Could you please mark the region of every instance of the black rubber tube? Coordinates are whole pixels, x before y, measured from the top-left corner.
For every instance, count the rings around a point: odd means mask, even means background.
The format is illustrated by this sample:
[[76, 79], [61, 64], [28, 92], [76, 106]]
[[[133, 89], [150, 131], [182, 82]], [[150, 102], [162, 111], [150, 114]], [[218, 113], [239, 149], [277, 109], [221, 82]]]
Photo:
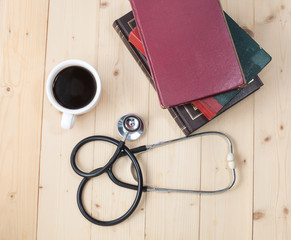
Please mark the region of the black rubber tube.
[[[92, 177], [96, 177], [104, 173], [116, 160], [121, 151], [124, 144], [124, 142], [120, 141], [120, 142], [115, 139], [105, 136], [100, 136], [93, 136], [86, 138], [82, 140], [76, 145], [72, 151], [70, 159], [73, 170], [79, 175], [83, 177], [87, 177], [91, 178]], [[94, 170], [88, 173], [82, 171], [77, 167], [76, 162], [76, 156], [81, 147], [88, 143], [94, 141], [103, 141], [111, 143], [117, 146], [116, 150], [111, 158], [105, 166]]]
[[[93, 136], [85, 139], [79, 142], [75, 147], [72, 152], [71, 157], [71, 164], [74, 171], [79, 175], [84, 177], [79, 186], [77, 193], [77, 203], [80, 211], [85, 218], [89, 221], [97, 225], [104, 226], [110, 226], [118, 224], [123, 221], [127, 219], [134, 211], [137, 207], [139, 203], [144, 189], [143, 184], [143, 179], [141, 169], [139, 165], [137, 160], [131, 150], [127, 148], [124, 144], [124, 142], [120, 142], [115, 139], [109, 137], [103, 136]], [[94, 218], [87, 213], [83, 205], [82, 197], [84, 188], [86, 184], [91, 178], [96, 177], [100, 175], [106, 171], [110, 177], [110, 172], [112, 173], [111, 169], [114, 163], [118, 157], [121, 151], [125, 152], [131, 160], [133, 164], [137, 174], [138, 185], [134, 187], [137, 192], [135, 199], [133, 203], [126, 213], [120, 217], [116, 219], [108, 221], [102, 221]], [[117, 146], [117, 148], [113, 156], [105, 166], [94, 170], [89, 173], [86, 173], [82, 171], [77, 167], [75, 159], [78, 151], [81, 147], [87, 143], [93, 141], [105, 141], [113, 144]]]
[[[113, 172], [111, 166], [107, 171], [107, 173], [112, 182], [113, 182], [117, 185], [121, 187], [137, 191], [138, 190], [138, 186], [136, 185], [131, 184], [127, 183], [126, 183], [122, 181], [117, 178], [116, 177]], [[143, 186], [142, 191], [145, 192], [147, 191], [147, 187], [145, 186]]]

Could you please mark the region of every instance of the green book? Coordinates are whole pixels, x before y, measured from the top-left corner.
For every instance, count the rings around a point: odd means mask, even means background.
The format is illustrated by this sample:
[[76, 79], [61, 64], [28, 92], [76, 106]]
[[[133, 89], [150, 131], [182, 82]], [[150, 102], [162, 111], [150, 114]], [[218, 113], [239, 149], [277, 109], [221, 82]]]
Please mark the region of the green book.
[[[231, 35], [236, 49], [245, 78], [248, 84], [271, 60], [271, 57], [265, 50], [261, 48], [259, 44], [246, 33], [229, 15], [225, 13], [225, 15]], [[239, 93], [240, 90], [235, 90], [227, 92], [221, 94], [215, 95], [214, 98], [223, 106], [231, 100], [235, 95]]]

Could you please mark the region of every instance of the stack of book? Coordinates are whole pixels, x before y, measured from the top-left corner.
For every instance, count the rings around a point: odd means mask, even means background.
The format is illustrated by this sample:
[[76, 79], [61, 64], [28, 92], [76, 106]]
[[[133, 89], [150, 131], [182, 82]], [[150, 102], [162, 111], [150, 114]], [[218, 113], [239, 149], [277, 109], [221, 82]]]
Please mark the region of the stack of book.
[[[174, 34], [180, 31], [173, 32], [173, 27], [160, 34], [157, 21], [161, 20], [161, 16], [155, 17], [149, 15], [147, 11], [140, 10], [139, 0], [131, 0], [135, 14], [130, 12], [115, 21], [113, 26], [128, 49], [138, 64], [157, 91], [161, 106], [169, 111], [185, 135], [190, 134], [260, 88], [263, 84], [261, 80], [257, 75], [272, 59], [230, 16], [225, 13], [221, 12], [231, 41], [229, 42], [226, 34], [220, 34], [217, 30], [224, 31], [223, 25], [208, 25], [208, 29], [196, 29], [189, 26], [183, 27], [188, 31], [192, 31], [198, 35], [184, 34], [183, 38], [178, 38], [180, 46], [184, 44], [186, 46], [194, 42], [200, 46], [198, 51], [194, 44], [191, 49], [184, 48], [187, 52], [183, 52], [183, 49], [173, 49], [176, 43], [167, 39], [167, 33]], [[211, 18], [220, 18], [220, 15], [213, 15], [207, 10]], [[139, 17], [139, 23], [137, 27], [134, 15]], [[176, 14], [172, 14], [170, 21], [174, 21]], [[149, 17], [150, 21], [144, 21], [144, 15]], [[170, 10], [175, 7], [177, 12], [180, 6], [172, 6]], [[176, 57], [167, 61], [163, 60], [174, 56]], [[150, 4], [150, 0], [140, 2]], [[160, 46], [161, 41], [164, 41], [164, 47]], [[209, 41], [214, 35], [215, 39], [209, 43]], [[148, 33], [153, 30], [153, 36]], [[226, 46], [220, 46], [224, 41]], [[186, 24], [190, 19], [186, 17]], [[178, 65], [173, 68], [172, 63]], [[178, 23], [183, 25], [183, 20]], [[185, 71], [181, 75], [181, 69]], [[178, 14], [179, 18], [181, 19], [181, 14]], [[214, 45], [218, 44], [215, 50]], [[202, 10], [200, 5], [200, 15]], [[189, 41], [192, 36], [195, 37]], [[204, 34], [200, 35], [203, 30]]]

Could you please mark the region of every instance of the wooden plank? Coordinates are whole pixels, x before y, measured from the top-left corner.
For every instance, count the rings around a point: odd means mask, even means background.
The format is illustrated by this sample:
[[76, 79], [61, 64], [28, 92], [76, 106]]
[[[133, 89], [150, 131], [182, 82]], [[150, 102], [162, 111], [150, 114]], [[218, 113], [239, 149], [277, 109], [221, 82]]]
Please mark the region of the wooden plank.
[[256, 18], [255, 33], [256, 38], [271, 55], [273, 59], [270, 65], [261, 75], [265, 83], [264, 88], [256, 95], [255, 116], [255, 139], [254, 192], [254, 223], [253, 239], [290, 239], [291, 233], [291, 221], [290, 217], [291, 201], [291, 190], [290, 186], [291, 174], [291, 169], [290, 160], [291, 156], [290, 145], [290, 136], [291, 126], [290, 122], [291, 112], [291, 108], [290, 104], [291, 98], [290, 91], [291, 93], [290, 75], [291, 51], [290, 47], [291, 41], [291, 5], [290, 1], [269, 0], [268, 2], [261, 0], [255, 0]]
[[[229, 135], [232, 139], [234, 144], [235, 158], [237, 166], [237, 182], [233, 189], [228, 192], [216, 195], [201, 195], [200, 234], [200, 239], [251, 239], [252, 235], [253, 180], [253, 96], [246, 99], [207, 125], [203, 130], [210, 130], [221, 131]], [[202, 141], [201, 181], [201, 189], [216, 189], [227, 185], [231, 178], [230, 171], [227, 166], [226, 160], [227, 150], [227, 145], [225, 141], [216, 137], [204, 137]], [[228, 13], [243, 27], [249, 29], [249, 32], [253, 31], [253, 7], [252, 0], [245, 0], [241, 1], [222, 1], [223, 8]]]
[[11, 0], [1, 0], [0, 5], [0, 106], [1, 111], [0, 118], [0, 130], [1, 134], [0, 139], [0, 187], [1, 191], [0, 204], [0, 239], [35, 239], [36, 233], [38, 189], [39, 163], [41, 126], [44, 68], [48, 2], [47, 0], [39, 1], [25, 0], [21, 1]]
[[[38, 239], [90, 239], [90, 231], [91, 225], [81, 214], [78, 209], [76, 201], [76, 191], [81, 179], [79, 176], [74, 173], [70, 165], [69, 159], [71, 151], [76, 143], [82, 139], [94, 133], [95, 119], [95, 109], [90, 112], [78, 117], [75, 125], [72, 130], [62, 130], [60, 126], [61, 114], [49, 102], [45, 95], [44, 104], [42, 148], [41, 153], [39, 207], [38, 230]], [[97, 69], [97, 58], [98, 38], [99, 30], [98, 26], [99, 12], [99, 1], [91, 0], [85, 2], [80, 0], [73, 1], [63, 0], [50, 0], [50, 7], [48, 37], [46, 67], [46, 77], [55, 65], [64, 60], [74, 58], [85, 60]], [[83, 149], [78, 156], [80, 167], [85, 170], [89, 171], [93, 166], [93, 146], [91, 145]], [[85, 203], [90, 203], [90, 199], [86, 198]]]
[[[130, 11], [130, 5], [128, 1], [102, 0], [100, 3], [100, 13], [99, 24], [100, 28], [98, 54], [98, 68], [103, 84], [103, 92], [101, 101], [96, 113], [96, 123], [95, 134], [109, 135], [115, 138], [120, 139], [116, 129], [117, 120], [123, 115], [129, 113], [134, 113], [138, 115], [145, 121], [146, 127], [145, 135], [137, 141], [125, 143], [129, 146], [139, 146], [147, 143], [148, 121], [148, 94], [149, 84], [143, 73], [139, 68], [137, 64], [112, 26], [113, 22], [120, 17]], [[93, 180], [92, 215], [100, 219], [107, 220], [118, 218], [127, 211], [133, 202], [136, 192], [131, 190], [123, 189], [114, 185], [108, 178], [106, 174]], [[145, 209], [144, 200], [146, 196], [144, 196], [135, 212], [124, 222], [115, 226], [106, 228], [97, 226], [92, 226], [91, 233], [92, 239], [144, 239]], [[135, 183], [131, 177], [130, 168], [130, 162], [127, 157], [118, 161], [115, 165], [115, 169], [116, 175], [125, 181], [129, 181]], [[101, 150], [99, 143], [95, 148], [95, 158], [94, 167], [102, 166], [107, 162], [115, 148], [107, 146]], [[144, 170], [143, 165], [146, 160], [146, 155], [137, 156]]]
[[[146, 239], [199, 239], [199, 218], [200, 198], [198, 194], [166, 193], [151, 192], [146, 194], [146, 223], [145, 227], [146, 235]], [[198, 138], [155, 149], [148, 153], [148, 159], [145, 163], [146, 175], [146, 184], [153, 187], [188, 189], [200, 189], [200, 160], [201, 140]], [[170, 115], [168, 111], [160, 108], [156, 92], [151, 88], [150, 95], [149, 124], [150, 128], [148, 131], [148, 142], [151, 143], [172, 139], [183, 136], [181, 131]]]

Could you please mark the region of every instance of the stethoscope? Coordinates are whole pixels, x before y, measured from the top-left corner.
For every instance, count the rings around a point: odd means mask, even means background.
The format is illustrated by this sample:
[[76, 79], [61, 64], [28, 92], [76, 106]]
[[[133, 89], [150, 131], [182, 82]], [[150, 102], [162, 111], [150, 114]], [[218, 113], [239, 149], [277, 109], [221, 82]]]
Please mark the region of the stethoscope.
[[[128, 218], [136, 209], [141, 199], [142, 193], [150, 191], [163, 192], [193, 193], [200, 194], [211, 194], [222, 193], [230, 189], [234, 184], [236, 179], [235, 166], [232, 143], [229, 137], [222, 133], [218, 132], [204, 132], [167, 141], [160, 142], [150, 145], [145, 145], [130, 149], [125, 144], [125, 140], [135, 140], [139, 138], [144, 131], [144, 124], [139, 116], [132, 114], [127, 114], [120, 118], [117, 124], [117, 128], [119, 133], [122, 138], [120, 141], [107, 136], [92, 136], [84, 139], [77, 144], [72, 151], [70, 161], [71, 159], [71, 165], [74, 171], [83, 178], [77, 191], [77, 203], [81, 212], [86, 219], [95, 224], [103, 226], [111, 226], [120, 223]], [[228, 165], [232, 172], [232, 179], [230, 184], [226, 187], [222, 189], [210, 191], [174, 189], [160, 188], [156, 188], [143, 185], [143, 178], [141, 169], [135, 155], [157, 147], [166, 145], [171, 143], [206, 135], [218, 135], [224, 138], [228, 142], [229, 148], [229, 152], [227, 156]], [[112, 181], [112, 182], [122, 187], [136, 191], [135, 199], [132, 205], [124, 215], [116, 219], [108, 221], [102, 221], [94, 218], [88, 214], [84, 207], [82, 199], [83, 191], [86, 184], [91, 178], [99, 176], [106, 172]], [[92, 141], [102, 141], [110, 143], [117, 147], [113, 155], [105, 166], [96, 169], [90, 172], [84, 172], [79, 169], [76, 164], [76, 156], [81, 147]], [[137, 182], [137, 185], [126, 183], [118, 179], [113, 172], [113, 166], [117, 159], [126, 155], [130, 158], [135, 174], [133, 174]]]

